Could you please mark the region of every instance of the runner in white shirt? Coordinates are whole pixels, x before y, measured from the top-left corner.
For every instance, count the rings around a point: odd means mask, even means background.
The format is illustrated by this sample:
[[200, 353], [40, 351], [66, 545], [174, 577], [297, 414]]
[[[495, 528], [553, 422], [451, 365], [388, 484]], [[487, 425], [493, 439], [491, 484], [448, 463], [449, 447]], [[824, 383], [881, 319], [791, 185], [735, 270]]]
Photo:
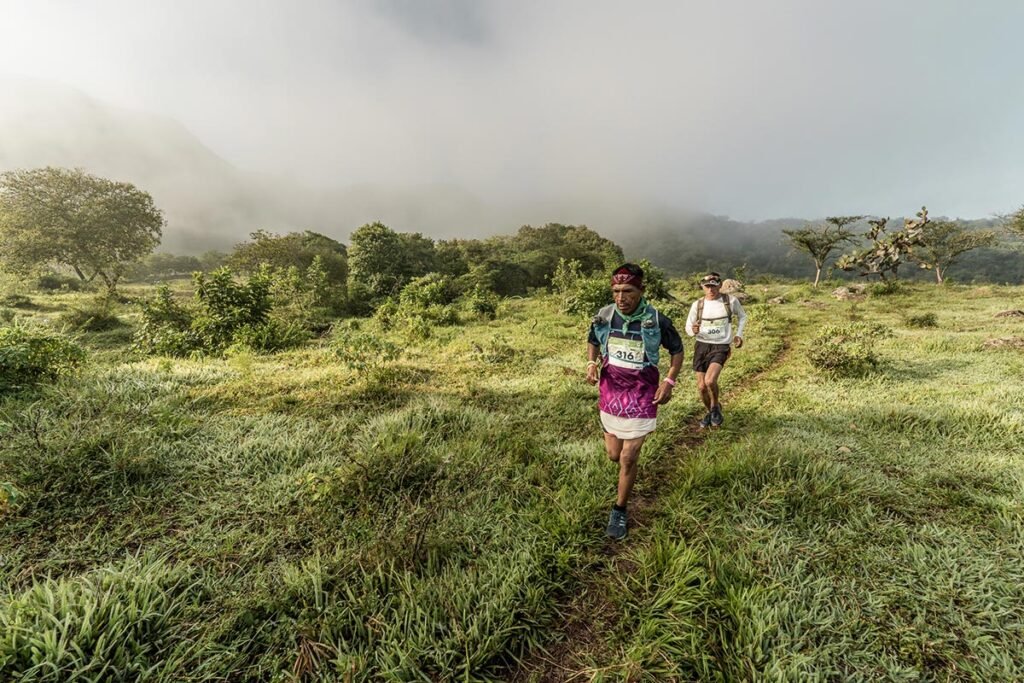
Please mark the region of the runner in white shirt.
[[[685, 326], [686, 334], [696, 338], [693, 367], [696, 374], [698, 391], [707, 411], [700, 423], [701, 427], [720, 426], [724, 420], [719, 399], [718, 377], [731, 352], [731, 345], [735, 344], [736, 348], [742, 347], [746, 315], [739, 300], [733, 296], [720, 293], [721, 276], [714, 272], [710, 272], [700, 280], [705, 294], [703, 299], [693, 302]], [[735, 315], [737, 322], [734, 332], [731, 319]]]

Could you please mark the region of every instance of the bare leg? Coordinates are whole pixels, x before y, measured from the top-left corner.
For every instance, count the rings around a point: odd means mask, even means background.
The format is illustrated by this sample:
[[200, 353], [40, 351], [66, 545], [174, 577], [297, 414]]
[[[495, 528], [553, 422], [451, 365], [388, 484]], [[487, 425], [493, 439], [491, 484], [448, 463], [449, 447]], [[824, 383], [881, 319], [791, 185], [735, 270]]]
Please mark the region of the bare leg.
[[604, 435], [604, 440], [608, 457], [613, 462], [618, 463], [620, 460], [620, 455], [622, 451], [624, 442], [613, 434], [605, 432]]
[[[697, 389], [700, 397], [708, 412], [714, 404], [713, 401], [717, 399], [717, 395], [713, 395], [711, 389], [708, 385], [707, 378], [708, 373], [700, 372], [696, 372], [697, 385]], [[719, 371], [722, 366], [719, 365]]]
[[709, 399], [704, 401], [709, 408], [720, 405], [719, 398], [719, 388], [718, 379], [723, 367], [720, 363], [711, 363], [708, 368], [704, 376], [704, 382]]
[[621, 457], [619, 461], [620, 467], [619, 475], [617, 504], [621, 507], [625, 507], [630, 496], [637, 475], [640, 450], [647, 436], [622, 441]]

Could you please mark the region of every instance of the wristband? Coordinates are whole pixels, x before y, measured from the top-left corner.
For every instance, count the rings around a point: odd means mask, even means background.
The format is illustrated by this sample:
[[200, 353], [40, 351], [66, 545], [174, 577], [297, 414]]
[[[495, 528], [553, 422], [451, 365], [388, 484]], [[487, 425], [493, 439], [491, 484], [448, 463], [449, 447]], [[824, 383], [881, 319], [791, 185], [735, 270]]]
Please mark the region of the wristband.
[[669, 385], [674, 387], [676, 385], [676, 381], [668, 377], [665, 377], [663, 381], [667, 382]]
[[599, 363], [596, 361], [592, 360], [587, 362], [588, 367], [592, 365], [595, 366], [599, 366]]

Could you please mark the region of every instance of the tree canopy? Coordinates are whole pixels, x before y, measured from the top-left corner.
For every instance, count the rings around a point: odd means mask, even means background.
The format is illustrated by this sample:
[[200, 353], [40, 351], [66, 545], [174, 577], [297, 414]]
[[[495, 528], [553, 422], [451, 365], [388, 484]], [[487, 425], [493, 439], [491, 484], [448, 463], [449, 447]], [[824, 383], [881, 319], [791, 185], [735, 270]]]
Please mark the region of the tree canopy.
[[861, 276], [878, 275], [881, 280], [887, 280], [890, 275], [896, 280], [900, 265], [908, 259], [914, 247], [920, 244], [923, 232], [929, 222], [927, 208], [923, 206], [914, 219], [904, 219], [904, 229], [887, 233], [888, 217], [869, 220], [871, 227], [866, 236], [870, 243], [867, 247], [841, 256], [835, 264], [840, 268], [847, 271], [859, 271]]
[[826, 225], [782, 230], [796, 249], [811, 256], [816, 268], [814, 287], [818, 286], [822, 269], [828, 258], [834, 250], [844, 243], [852, 241], [856, 238], [856, 233], [846, 229], [846, 225], [864, 217], [862, 216], [827, 217]]
[[980, 230], [968, 231], [960, 223], [953, 221], [928, 221], [922, 228], [920, 242], [912, 251], [910, 258], [920, 264], [922, 268], [934, 270], [938, 284], [943, 282], [946, 269], [956, 261], [962, 254], [980, 247], [990, 246], [996, 242], [996, 232], [989, 230]]
[[151, 252], [160, 241], [164, 220], [149, 194], [126, 182], [118, 182], [91, 175], [80, 169], [46, 168], [10, 171], [0, 174], [0, 257], [5, 268], [20, 273], [28, 273], [52, 263], [71, 268], [83, 280], [90, 281], [98, 276], [112, 290], [129, 264]]
[[308, 230], [280, 235], [263, 230], [259, 230], [250, 234], [250, 240], [237, 245], [228, 260], [228, 264], [235, 269], [251, 273], [256, 272], [264, 263], [274, 268], [286, 269], [294, 267], [305, 273], [318, 255], [321, 260], [321, 264], [326, 273], [328, 281], [335, 285], [344, 285], [348, 274], [348, 257], [345, 245], [322, 234]]

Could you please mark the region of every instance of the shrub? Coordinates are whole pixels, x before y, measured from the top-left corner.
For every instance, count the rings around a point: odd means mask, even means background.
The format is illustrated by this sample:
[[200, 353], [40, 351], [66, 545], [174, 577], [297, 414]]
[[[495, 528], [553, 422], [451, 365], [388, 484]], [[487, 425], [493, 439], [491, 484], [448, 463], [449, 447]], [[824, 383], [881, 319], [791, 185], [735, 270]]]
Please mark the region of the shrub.
[[611, 302], [610, 288], [606, 279], [600, 275], [586, 276], [581, 271], [580, 261], [560, 259], [551, 280], [553, 289], [560, 299], [560, 310], [570, 315], [583, 316], [591, 316], [602, 307]]
[[400, 305], [408, 308], [423, 309], [433, 306], [442, 306], [452, 303], [459, 296], [454, 281], [450, 277], [437, 273], [430, 273], [419, 278], [414, 279], [402, 288], [399, 298]]
[[285, 350], [299, 346], [309, 339], [309, 332], [302, 326], [294, 322], [289, 322], [276, 319], [271, 319], [261, 325], [245, 325], [234, 332], [232, 348], [241, 347], [261, 352], [270, 353]]
[[201, 341], [191, 328], [192, 320], [192, 312], [174, 300], [173, 294], [167, 285], [159, 285], [154, 298], [141, 303], [142, 313], [142, 322], [135, 336], [135, 348], [145, 353], [173, 356], [185, 356], [201, 347]]
[[331, 347], [337, 357], [350, 369], [361, 371], [382, 367], [401, 356], [401, 349], [391, 342], [379, 336], [366, 332], [362, 332], [357, 327], [347, 326], [335, 329], [331, 339]]
[[819, 369], [841, 376], [857, 376], [875, 368], [879, 362], [874, 350], [878, 339], [885, 336], [883, 328], [860, 323], [851, 323], [843, 325], [834, 325], [823, 327], [812, 340], [808, 356], [812, 364]]
[[96, 332], [110, 330], [124, 325], [120, 318], [111, 311], [113, 303], [112, 299], [106, 295], [99, 295], [81, 307], [72, 307], [60, 316], [60, 321], [71, 328], [82, 331]]
[[51, 331], [18, 325], [0, 328], [0, 394], [22, 390], [43, 381], [71, 373], [85, 360], [85, 353], [78, 345], [63, 336]]
[[41, 290], [48, 291], [57, 291], [61, 290], [72, 291], [80, 291], [84, 289], [86, 285], [80, 278], [67, 276], [56, 273], [47, 273], [39, 277], [36, 282], [36, 287]]
[[938, 320], [936, 314], [931, 312], [915, 315], [909, 315], [905, 318], [905, 322], [908, 327], [917, 328], [933, 328], [938, 326]]
[[906, 293], [906, 287], [900, 280], [885, 280], [872, 283], [868, 286], [866, 290], [869, 296], [874, 297], [881, 297], [902, 294]]
[[274, 352], [299, 345], [309, 337], [307, 326], [286, 316], [271, 318], [273, 309], [270, 297], [274, 275], [265, 268], [245, 282], [236, 281], [228, 268], [220, 268], [208, 274], [194, 273], [196, 288], [193, 304], [190, 308], [177, 303], [166, 284], [157, 288], [157, 297], [142, 304], [142, 324], [136, 335], [136, 348], [147, 353], [181, 356], [194, 352], [220, 353], [235, 345], [258, 351]]
[[495, 319], [499, 303], [499, 298], [495, 293], [478, 284], [463, 296], [463, 302], [467, 310], [472, 314], [488, 319]]

